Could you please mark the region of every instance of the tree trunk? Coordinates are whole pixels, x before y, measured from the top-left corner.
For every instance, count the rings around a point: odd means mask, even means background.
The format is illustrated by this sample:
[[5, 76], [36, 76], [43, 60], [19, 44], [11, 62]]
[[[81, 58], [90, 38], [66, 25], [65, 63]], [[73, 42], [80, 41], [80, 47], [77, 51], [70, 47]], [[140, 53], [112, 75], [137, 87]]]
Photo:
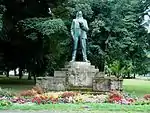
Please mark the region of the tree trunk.
[[16, 69], [14, 70], [15, 76], [17, 76], [17, 74]]
[[125, 79], [125, 75], [121, 76], [124, 78], [122, 79]]
[[35, 85], [36, 83], [36, 74], [33, 74], [34, 80]]
[[31, 72], [29, 72], [28, 79], [28, 80], [32, 80]]
[[19, 79], [22, 79], [23, 74], [22, 73], [22, 69], [19, 69]]
[[134, 72], [134, 80], [136, 75]]
[[126, 74], [128, 75], [127, 78], [128, 79], [132, 78], [130, 77], [130, 73]]
[[9, 70], [6, 70], [6, 77], [9, 77]]

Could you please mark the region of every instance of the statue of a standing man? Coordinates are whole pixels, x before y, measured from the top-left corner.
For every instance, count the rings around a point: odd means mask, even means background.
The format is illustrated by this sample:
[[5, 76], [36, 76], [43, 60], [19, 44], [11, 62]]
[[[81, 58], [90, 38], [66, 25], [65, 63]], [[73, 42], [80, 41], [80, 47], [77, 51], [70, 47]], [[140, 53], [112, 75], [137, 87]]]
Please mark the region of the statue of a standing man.
[[73, 51], [72, 55], [72, 59], [71, 62], [75, 61], [76, 57], [77, 49], [78, 45], [78, 41], [80, 41], [82, 48], [83, 61], [88, 62], [87, 58], [86, 49], [86, 44], [87, 34], [86, 34], [89, 29], [88, 26], [87, 21], [83, 18], [82, 13], [81, 11], [78, 11], [76, 15], [76, 19], [73, 19], [71, 27], [71, 33], [74, 43]]

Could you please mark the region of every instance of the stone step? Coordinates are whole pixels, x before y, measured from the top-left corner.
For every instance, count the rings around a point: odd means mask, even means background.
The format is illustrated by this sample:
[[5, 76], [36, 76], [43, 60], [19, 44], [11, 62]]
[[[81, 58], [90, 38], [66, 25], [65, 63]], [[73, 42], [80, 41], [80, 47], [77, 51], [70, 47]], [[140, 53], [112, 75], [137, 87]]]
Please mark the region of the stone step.
[[95, 69], [90, 69], [89, 72], [91, 72], [98, 73], [99, 71], [99, 69], [97, 69], [93, 68]]
[[60, 71], [68, 71], [68, 68], [61, 68]]
[[100, 69], [96, 69], [95, 66], [91, 65], [91, 69], [96, 70], [94, 69], [98, 70]]
[[69, 68], [73, 67], [77, 67], [80, 66], [78, 67], [87, 66], [91, 66], [91, 63], [85, 62], [69, 62], [69, 64], [64, 67], [68, 67], [66, 68], [70, 67]]
[[72, 88], [67, 88], [67, 91], [77, 91], [81, 92], [79, 91], [84, 92], [84, 91], [87, 92], [92, 92], [93, 89], [92, 88], [80, 87], [76, 88], [74, 87], [70, 87]]
[[104, 77], [105, 75], [105, 73], [103, 72], [97, 72], [95, 76], [96, 77]]
[[85, 92], [87, 91], [82, 91], [79, 93], [84, 94], [96, 95], [100, 95], [104, 94], [104, 95], [108, 93], [109, 92], [105, 92], [101, 91], [102, 92], [98, 91], [100, 92], [95, 91]]
[[71, 65], [65, 65], [65, 68], [71, 68]]
[[66, 71], [55, 71], [54, 73], [54, 77], [66, 77]]

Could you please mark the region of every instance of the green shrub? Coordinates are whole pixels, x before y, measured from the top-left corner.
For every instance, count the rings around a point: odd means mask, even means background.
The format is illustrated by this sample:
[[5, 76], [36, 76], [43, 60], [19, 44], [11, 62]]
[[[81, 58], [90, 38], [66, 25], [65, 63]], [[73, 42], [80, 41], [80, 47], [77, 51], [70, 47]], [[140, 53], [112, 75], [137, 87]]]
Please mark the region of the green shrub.
[[12, 102], [8, 100], [0, 100], [0, 106], [8, 106], [12, 105]]
[[15, 94], [9, 89], [1, 89], [0, 87], [0, 96], [11, 97], [13, 97]]

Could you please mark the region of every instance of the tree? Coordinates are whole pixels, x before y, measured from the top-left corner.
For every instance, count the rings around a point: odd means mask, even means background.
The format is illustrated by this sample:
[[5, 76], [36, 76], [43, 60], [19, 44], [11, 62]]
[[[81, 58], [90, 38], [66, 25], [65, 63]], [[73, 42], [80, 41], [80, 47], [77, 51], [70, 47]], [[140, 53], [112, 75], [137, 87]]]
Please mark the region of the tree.
[[[50, 51], [51, 45], [52, 47], [54, 41], [58, 40], [58, 41], [55, 46], [51, 50], [55, 51], [59, 41], [61, 41], [61, 37], [59, 36], [66, 37], [66, 28], [63, 21], [60, 19], [52, 19], [52, 17], [48, 12], [48, 3], [46, 3], [50, 1], [38, 1], [34, 0], [30, 1], [18, 0], [14, 0], [10, 1], [7, 0], [2, 2], [5, 6], [7, 10], [4, 12], [3, 17], [3, 26], [2, 30], [1, 41], [3, 45], [4, 61], [5, 66], [8, 70], [13, 69], [19, 67], [22, 72], [25, 68], [38, 76], [41, 76], [45, 74], [48, 69], [47, 69], [49, 64], [52, 63], [51, 54], [52, 51]], [[19, 76], [22, 76], [21, 72]], [[56, 3], [58, 2], [57, 0]]]

